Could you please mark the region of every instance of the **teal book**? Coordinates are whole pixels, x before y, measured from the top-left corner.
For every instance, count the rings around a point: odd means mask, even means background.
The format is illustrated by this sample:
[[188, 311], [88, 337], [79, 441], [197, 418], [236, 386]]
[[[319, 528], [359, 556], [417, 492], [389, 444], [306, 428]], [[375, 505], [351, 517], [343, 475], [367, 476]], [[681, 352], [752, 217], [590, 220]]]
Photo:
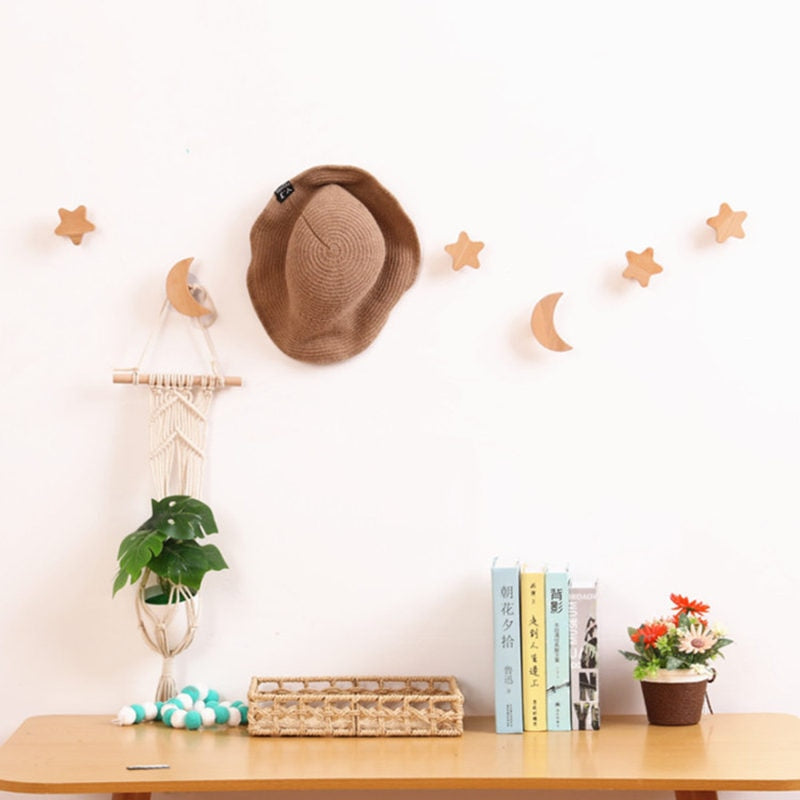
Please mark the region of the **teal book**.
[[504, 562], [497, 558], [492, 562], [491, 573], [493, 616], [493, 652], [495, 691], [495, 721], [497, 733], [521, 733], [523, 729], [522, 702], [520, 592], [520, 565], [518, 561]]
[[545, 574], [545, 620], [547, 707], [547, 731], [571, 731], [570, 678], [569, 603], [569, 593], [570, 583], [568, 570], [552, 570], [548, 569]]

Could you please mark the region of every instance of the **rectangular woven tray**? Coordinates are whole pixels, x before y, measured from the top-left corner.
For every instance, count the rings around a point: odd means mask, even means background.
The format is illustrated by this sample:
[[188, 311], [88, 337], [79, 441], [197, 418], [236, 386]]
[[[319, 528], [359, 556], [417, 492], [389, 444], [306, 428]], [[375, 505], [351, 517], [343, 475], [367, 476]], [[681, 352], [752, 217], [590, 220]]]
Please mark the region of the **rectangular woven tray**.
[[314, 677], [294, 678], [252, 677], [248, 694], [248, 732], [254, 736], [457, 736], [463, 734], [463, 696], [453, 677]]

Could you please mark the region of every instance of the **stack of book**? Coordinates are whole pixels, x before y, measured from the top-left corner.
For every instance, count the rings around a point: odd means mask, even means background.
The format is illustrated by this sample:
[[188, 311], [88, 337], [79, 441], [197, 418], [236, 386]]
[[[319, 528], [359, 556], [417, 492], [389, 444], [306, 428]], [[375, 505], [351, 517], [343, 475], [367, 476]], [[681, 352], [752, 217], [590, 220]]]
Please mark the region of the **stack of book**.
[[534, 568], [518, 561], [504, 562], [496, 558], [491, 567], [494, 626], [495, 719], [497, 732], [596, 730], [600, 728], [600, 717], [597, 648], [597, 581], [572, 580], [568, 569]]

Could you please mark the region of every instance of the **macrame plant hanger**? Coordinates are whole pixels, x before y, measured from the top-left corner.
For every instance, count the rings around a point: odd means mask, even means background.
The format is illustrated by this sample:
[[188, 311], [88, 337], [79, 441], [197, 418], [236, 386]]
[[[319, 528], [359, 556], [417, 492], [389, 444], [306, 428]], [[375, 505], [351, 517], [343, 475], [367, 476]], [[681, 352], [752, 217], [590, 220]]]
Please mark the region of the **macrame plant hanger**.
[[[177, 263], [170, 271], [167, 280], [167, 293], [157, 323], [148, 340], [136, 367], [114, 371], [113, 382], [145, 386], [150, 388], [149, 417], [150, 452], [149, 458], [156, 499], [178, 494], [200, 499], [205, 461], [205, 446], [208, 414], [215, 392], [227, 386], [242, 386], [241, 377], [223, 376], [208, 328], [216, 320], [216, 312], [204, 288], [193, 282], [194, 278], [188, 271], [192, 258]], [[148, 646], [162, 656], [162, 672], [156, 692], [156, 701], [164, 701], [176, 695], [176, 683], [173, 674], [174, 657], [190, 647], [197, 629], [199, 612], [198, 597], [183, 586], [172, 586], [166, 603], [156, 605], [147, 602], [148, 593], [157, 582], [147, 570], [137, 586], [136, 609], [139, 627]], [[208, 374], [172, 373], [147, 373], [142, 371], [144, 362], [155, 345], [171, 308], [188, 318], [188, 323], [199, 328], [206, 347], [210, 370]], [[181, 626], [176, 619], [181, 610], [186, 620]]]

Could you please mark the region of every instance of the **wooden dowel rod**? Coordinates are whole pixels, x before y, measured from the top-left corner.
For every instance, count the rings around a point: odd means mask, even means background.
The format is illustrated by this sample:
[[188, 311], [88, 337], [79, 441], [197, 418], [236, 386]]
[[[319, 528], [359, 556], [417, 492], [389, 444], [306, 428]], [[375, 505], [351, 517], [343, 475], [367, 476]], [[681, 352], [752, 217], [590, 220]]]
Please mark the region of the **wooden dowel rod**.
[[[126, 384], [134, 384], [134, 372], [115, 372], [113, 375], [113, 383]], [[223, 387], [242, 386], [242, 378], [237, 376], [223, 376]], [[210, 376], [193, 375], [192, 378], [192, 386], [202, 386], [205, 381], [209, 381]], [[137, 382], [141, 385], [149, 385], [150, 375], [146, 373], [139, 373]]]

